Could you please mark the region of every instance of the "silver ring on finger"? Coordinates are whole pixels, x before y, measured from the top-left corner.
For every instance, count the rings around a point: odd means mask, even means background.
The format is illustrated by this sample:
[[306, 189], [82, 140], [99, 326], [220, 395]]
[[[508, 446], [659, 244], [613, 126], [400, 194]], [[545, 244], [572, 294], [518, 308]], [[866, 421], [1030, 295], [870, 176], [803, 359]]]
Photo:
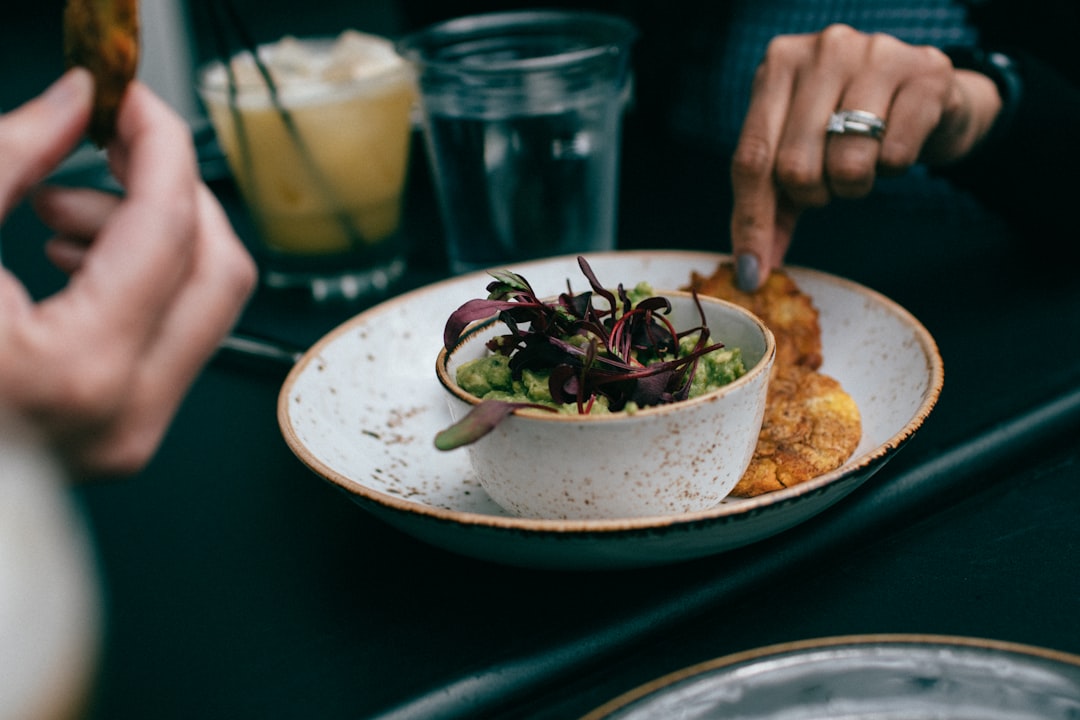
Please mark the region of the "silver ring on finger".
[[882, 140], [887, 127], [885, 120], [876, 114], [865, 110], [849, 109], [842, 109], [832, 114], [826, 126], [826, 133], [836, 135], [853, 135], [867, 137], [877, 140]]

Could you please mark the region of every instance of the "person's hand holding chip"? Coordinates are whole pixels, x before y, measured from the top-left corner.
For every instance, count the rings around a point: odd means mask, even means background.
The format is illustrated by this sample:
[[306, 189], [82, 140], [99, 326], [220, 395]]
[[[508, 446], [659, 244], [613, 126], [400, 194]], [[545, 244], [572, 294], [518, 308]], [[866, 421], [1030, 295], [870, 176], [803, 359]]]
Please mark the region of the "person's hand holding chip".
[[[71, 275], [66, 287], [51, 297], [35, 303], [18, 280], [8, 272], [0, 269], [0, 403], [34, 425], [78, 473], [123, 474], [137, 470], [151, 457], [190, 384], [234, 322], [254, 286], [255, 270], [222, 210], [198, 176], [189, 127], [144, 85], [132, 82], [119, 109], [115, 138], [107, 145], [111, 169], [125, 191], [122, 196], [86, 189], [52, 188], [38, 190], [33, 202], [42, 220], [57, 233], [46, 249], [54, 263]], [[88, 128], [94, 91], [93, 79], [85, 69], [71, 70], [42, 95], [0, 118], [0, 208], [4, 216], [76, 145]]]

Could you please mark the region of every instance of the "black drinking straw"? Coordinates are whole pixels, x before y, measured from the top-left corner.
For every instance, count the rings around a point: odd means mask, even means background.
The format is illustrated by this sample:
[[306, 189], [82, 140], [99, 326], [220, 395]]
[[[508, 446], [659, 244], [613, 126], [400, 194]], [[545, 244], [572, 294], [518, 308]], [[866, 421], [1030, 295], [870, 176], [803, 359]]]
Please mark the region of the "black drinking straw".
[[252, 57], [257, 69], [267, 86], [272, 104], [296, 147], [302, 162], [323, 196], [329, 201], [333, 215], [345, 234], [350, 247], [359, 247], [363, 242], [362, 236], [353, 224], [336, 192], [320, 170], [302, 137], [289, 110], [281, 102], [276, 83], [259, 55], [257, 45], [231, 0], [205, 0], [211, 11], [211, 25], [219, 58], [224, 64], [228, 83], [229, 105], [237, 135], [242, 165], [252, 187], [252, 196], [258, 196], [251, 160], [250, 146], [244, 124], [236, 102], [239, 90], [231, 60], [232, 52], [223, 27], [228, 24], [239, 38], [241, 45]]

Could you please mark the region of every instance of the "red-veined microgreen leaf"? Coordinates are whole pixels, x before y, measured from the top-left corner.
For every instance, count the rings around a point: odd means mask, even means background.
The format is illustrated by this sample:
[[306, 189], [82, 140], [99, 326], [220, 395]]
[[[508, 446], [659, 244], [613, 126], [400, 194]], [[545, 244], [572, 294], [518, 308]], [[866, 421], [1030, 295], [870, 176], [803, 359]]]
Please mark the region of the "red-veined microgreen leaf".
[[618, 308], [618, 304], [614, 294], [600, 283], [593, 271], [591, 267], [587, 262], [584, 257], [578, 256], [578, 265], [589, 282], [594, 292], [602, 296], [608, 301], [610, 310], [613, 312]]
[[542, 404], [489, 400], [484, 400], [471, 408], [469, 412], [454, 424], [437, 433], [435, 437], [435, 447], [440, 450], [451, 450], [473, 443], [489, 433], [506, 417], [519, 408], [533, 408], [553, 412], [558, 412], [553, 408]]
[[505, 309], [514, 309], [518, 304], [508, 301], [500, 301], [485, 299], [474, 299], [468, 301], [459, 307], [449, 318], [444, 329], [444, 346], [449, 349], [454, 346], [467, 325], [475, 321], [488, 318]]
[[[576, 404], [579, 413], [589, 413], [598, 398], [605, 398], [610, 411], [622, 411], [630, 401], [643, 407], [686, 399], [701, 356], [723, 347], [723, 343], [710, 343], [703, 308], [694, 294], [701, 325], [679, 333], [666, 316], [672, 311], [669, 299], [657, 295], [634, 304], [622, 283], [613, 292], [601, 283], [583, 256], [577, 262], [591, 289], [576, 295], [569, 287], [551, 303], [538, 299], [527, 279], [508, 270], [493, 271], [487, 298], [467, 301], [452, 314], [444, 330], [444, 344], [451, 349], [470, 323], [497, 315], [509, 332], [491, 338], [485, 345], [490, 351], [508, 356], [511, 377], [519, 381], [526, 370], [548, 374], [548, 387], [555, 402]], [[475, 442], [519, 407], [553, 408], [536, 404], [487, 400], [478, 404], [465, 418], [437, 435], [436, 446], [444, 450]], [[695, 332], [700, 334], [690, 352], [679, 356], [679, 339]], [[592, 302], [597, 295], [607, 302], [608, 308], [596, 308]]]

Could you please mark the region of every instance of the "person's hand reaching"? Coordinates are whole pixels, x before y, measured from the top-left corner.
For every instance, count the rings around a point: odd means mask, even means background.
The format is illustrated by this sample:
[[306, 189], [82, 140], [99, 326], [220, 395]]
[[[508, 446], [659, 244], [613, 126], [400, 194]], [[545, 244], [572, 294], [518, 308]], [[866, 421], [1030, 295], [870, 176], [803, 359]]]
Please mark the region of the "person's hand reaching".
[[[823, 206], [833, 198], [860, 198], [869, 193], [879, 175], [899, 174], [918, 161], [942, 165], [965, 157], [988, 132], [1001, 109], [1001, 99], [992, 80], [979, 73], [955, 69], [946, 55], [934, 47], [910, 45], [888, 35], [862, 33], [843, 25], [834, 25], [816, 34], [779, 36], [771, 42], [754, 78], [751, 99], [732, 164], [734, 203], [730, 229], [739, 285], [743, 290], [755, 290], [783, 260], [800, 214], [806, 208]], [[857, 111], [844, 128], [842, 111]], [[835, 129], [828, 131], [835, 112]]]

